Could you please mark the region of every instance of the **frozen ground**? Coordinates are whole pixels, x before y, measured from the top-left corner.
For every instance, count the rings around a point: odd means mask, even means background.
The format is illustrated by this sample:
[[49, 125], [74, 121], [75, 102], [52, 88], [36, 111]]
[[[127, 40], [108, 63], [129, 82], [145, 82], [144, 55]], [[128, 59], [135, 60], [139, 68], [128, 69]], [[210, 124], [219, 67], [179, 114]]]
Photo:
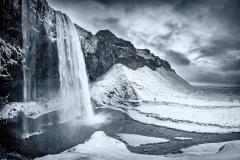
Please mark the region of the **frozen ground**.
[[108, 136], [102, 131], [98, 131], [93, 134], [89, 140], [82, 144], [80, 144], [62, 153], [54, 155], [48, 155], [44, 157], [38, 158], [36, 159], [41, 160], [53, 160], [51, 159], [59, 160], [63, 160], [67, 159], [72, 160], [82, 159], [101, 160], [122, 160], [126, 159], [131, 160], [179, 160], [204, 160], [208, 159], [215, 160], [239, 160], [240, 158], [239, 149], [240, 151], [240, 141], [232, 141], [219, 143], [203, 144], [183, 149], [182, 150], [183, 153], [179, 154], [162, 156], [153, 155], [139, 154], [133, 153], [128, 150], [124, 143]]
[[155, 72], [146, 67], [140, 68], [136, 70], [132, 70], [120, 64], [116, 64], [112, 69], [99, 79], [92, 86], [92, 99], [102, 106], [124, 111], [132, 118], [143, 123], [173, 128], [185, 131], [207, 133], [217, 133], [240, 132], [240, 94], [234, 86], [223, 86], [219, 89], [215, 88], [201, 88], [192, 86], [177, 75], [176, 73], [164, 70], [163, 68], [158, 68]]
[[154, 137], [145, 136], [133, 134], [127, 134], [119, 133], [118, 136], [129, 145], [134, 146], [132, 147], [137, 147], [141, 145], [151, 144], [158, 143], [165, 143], [169, 141], [170, 140], [162, 138]]

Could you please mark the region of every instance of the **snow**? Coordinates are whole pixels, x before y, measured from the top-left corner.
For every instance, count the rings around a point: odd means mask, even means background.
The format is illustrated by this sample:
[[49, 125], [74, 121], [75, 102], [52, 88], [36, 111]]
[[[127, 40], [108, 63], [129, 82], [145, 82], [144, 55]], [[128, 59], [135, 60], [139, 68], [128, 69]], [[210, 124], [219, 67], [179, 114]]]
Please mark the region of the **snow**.
[[[119, 104], [118, 102], [129, 100], [137, 100], [153, 102], [169, 102], [190, 105], [213, 106], [240, 106], [240, 102], [239, 99], [229, 99], [229, 97], [225, 97], [222, 95], [216, 94], [210, 95], [210, 93], [202, 93], [185, 81], [174, 72], [165, 70], [164, 68], [158, 68], [155, 72], [146, 66], [136, 70], [132, 70], [125, 66], [121, 64], [116, 64], [103, 76], [93, 83], [91, 88], [92, 94], [92, 98], [96, 101], [101, 104], [109, 104], [113, 105]], [[109, 97], [109, 93], [113, 93], [111, 98]]]
[[0, 112], [0, 119], [9, 119], [13, 118], [19, 114], [19, 112], [23, 112], [24, 113], [28, 116], [30, 117], [34, 117], [34, 116], [43, 112], [44, 111], [43, 107], [41, 107], [38, 103], [34, 102], [11, 102], [13, 103], [6, 104], [2, 110]]
[[158, 143], [165, 143], [170, 141], [167, 139], [155, 137], [151, 137], [139, 135], [133, 134], [127, 134], [119, 133], [118, 136], [124, 141], [130, 145], [134, 147], [137, 147], [141, 145], [151, 144]]
[[10, 66], [14, 67], [12, 66], [16, 67], [17, 65], [21, 65], [22, 56], [23, 52], [23, 50], [18, 47], [16, 47], [10, 44], [11, 43], [7, 43], [2, 39], [0, 38], [0, 71], [0, 77], [9, 77], [11, 80], [12, 78], [8, 70]]
[[[195, 88], [185, 81], [174, 72], [165, 70], [164, 68], [158, 68], [155, 72], [146, 66], [135, 70], [132, 70], [121, 64], [116, 64], [104, 75], [92, 84], [91, 91], [92, 99], [103, 107], [109, 107], [113, 109], [122, 109], [133, 119], [143, 123], [150, 124], [192, 132], [215, 133], [221, 133], [236, 132], [240, 131], [240, 120], [239, 116], [240, 112], [240, 96], [231, 94], [228, 95], [213, 91], [206, 91]], [[136, 105], [132, 105], [133, 102]]]
[[240, 119], [239, 117], [240, 113], [240, 107], [218, 108], [197, 107], [193, 106], [187, 106], [179, 104], [170, 104], [152, 105], [145, 104], [137, 108], [141, 113], [145, 113], [153, 115], [166, 119], [170, 119], [173, 121], [180, 121], [182, 122], [193, 123], [197, 125], [205, 124], [205, 125], [222, 127], [225, 128], [235, 128], [239, 129], [240, 123]]
[[143, 114], [138, 111], [131, 109], [129, 109], [127, 113], [130, 117], [137, 121], [147, 124], [151, 124], [153, 125], [176, 129], [190, 132], [207, 133], [222, 133], [239, 132], [240, 130], [240, 128], [238, 127], [222, 127], [209, 125], [202, 123], [204, 124], [198, 124], [185, 121], [174, 121], [170, 119], [164, 119], [158, 118]]
[[20, 112], [23, 112], [27, 117], [35, 119], [42, 115], [53, 111], [62, 108], [57, 108], [59, 103], [58, 100], [54, 99], [46, 102], [39, 101], [39, 102], [32, 101], [26, 102], [12, 102], [5, 105], [0, 111], [0, 119], [11, 119], [19, 115]]
[[201, 155], [214, 154], [220, 151], [221, 149], [226, 150], [226, 144], [227, 146], [231, 145], [235, 145], [239, 144], [240, 140], [235, 140], [237, 141], [229, 141], [217, 143], [211, 143], [201, 144], [186, 148], [180, 150], [185, 154], [188, 154]]
[[26, 139], [32, 136], [42, 134], [43, 132], [39, 130], [39, 131], [31, 133], [24, 134], [23, 133], [22, 138]]
[[155, 155], [139, 154], [133, 153], [129, 151], [124, 143], [108, 136], [102, 131], [98, 131], [93, 134], [89, 140], [82, 144], [80, 144], [66, 151], [59, 154], [52, 155], [48, 155], [43, 157], [37, 158], [37, 160], [53, 160], [51, 159], [59, 160], [63, 160], [67, 159], [72, 160], [82, 159], [103, 160], [122, 160], [126, 159], [131, 160], [179, 160], [204, 160], [208, 159], [215, 160], [239, 160], [240, 158], [239, 149], [240, 151], [240, 141], [232, 141], [220, 143], [202, 144], [191, 147], [184, 149], [182, 149], [183, 153], [179, 154], [161, 155]]
[[174, 137], [175, 140], [192, 140], [192, 138], [188, 137]]

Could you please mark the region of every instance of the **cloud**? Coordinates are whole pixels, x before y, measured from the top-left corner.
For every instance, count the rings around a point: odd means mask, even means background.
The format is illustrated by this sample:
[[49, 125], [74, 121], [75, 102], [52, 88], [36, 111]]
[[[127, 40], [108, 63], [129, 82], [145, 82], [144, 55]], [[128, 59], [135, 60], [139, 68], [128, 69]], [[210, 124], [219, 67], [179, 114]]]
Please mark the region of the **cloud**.
[[108, 17], [110, 18], [105, 19], [105, 22], [109, 24], [118, 24], [120, 20], [119, 18], [112, 17]]
[[225, 71], [240, 71], [240, 59], [234, 59], [234, 60], [226, 62], [222, 67], [222, 70]]
[[[213, 81], [216, 76], [220, 80], [230, 80], [234, 81], [239, 77], [240, 41], [240, 0], [48, 0], [52, 6], [70, 15], [74, 22], [94, 33], [101, 29], [109, 29], [119, 37], [129, 40], [138, 48], [149, 48], [155, 54], [164, 59], [169, 60], [174, 69], [184, 78], [188, 80], [199, 80], [204, 79]], [[197, 70], [200, 76], [195, 71]], [[232, 79], [227, 78], [232, 76]]]
[[186, 65], [189, 65], [191, 63], [189, 59], [184, 56], [184, 54], [180, 53], [175, 51], [169, 50], [166, 55], [167, 60], [169, 60], [169, 61], [174, 63], [178, 65], [184, 65], [182, 66]]

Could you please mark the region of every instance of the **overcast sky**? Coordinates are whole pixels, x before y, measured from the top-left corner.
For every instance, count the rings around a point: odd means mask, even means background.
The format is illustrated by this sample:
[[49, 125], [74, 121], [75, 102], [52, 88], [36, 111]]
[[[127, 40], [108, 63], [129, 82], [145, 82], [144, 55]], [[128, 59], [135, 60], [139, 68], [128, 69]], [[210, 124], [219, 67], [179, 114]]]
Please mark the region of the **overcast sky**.
[[229, 82], [240, 81], [240, 0], [48, 0], [51, 6], [56, 9], [67, 13], [75, 23], [95, 34], [99, 29], [109, 29], [119, 37], [129, 40], [138, 48], [149, 48], [155, 54], [168, 61], [180, 76], [189, 81], [208, 82], [231, 81]]

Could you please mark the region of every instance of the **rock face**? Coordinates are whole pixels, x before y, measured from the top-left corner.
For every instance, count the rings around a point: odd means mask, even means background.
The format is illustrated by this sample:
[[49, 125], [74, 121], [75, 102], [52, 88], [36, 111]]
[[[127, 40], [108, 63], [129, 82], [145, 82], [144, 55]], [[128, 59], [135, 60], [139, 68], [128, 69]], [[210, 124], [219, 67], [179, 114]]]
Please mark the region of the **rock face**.
[[22, 92], [21, 81], [23, 77], [22, 74], [22, 57], [23, 53], [22, 49], [22, 40], [21, 9], [21, 0], [2, 0], [0, 3], [0, 103], [8, 98], [13, 101], [18, 97], [21, 99]]
[[[26, 78], [31, 80], [27, 81], [27, 84], [32, 91], [28, 100], [37, 98], [43, 96], [50, 96], [51, 92], [59, 88], [58, 67], [58, 57], [57, 44], [55, 40], [56, 36], [56, 20], [55, 11], [49, 6], [45, 0], [18, 0], [14, 1], [8, 0], [4, 0], [0, 2], [0, 9], [1, 13], [0, 20], [1, 24], [0, 35], [4, 42], [12, 44], [12, 48], [22, 48], [21, 57], [22, 58], [14, 59], [17, 54], [13, 51], [11, 55], [13, 60], [17, 61], [19, 65], [15, 66], [15, 70], [20, 72], [12, 72], [12, 65], [9, 65], [9, 61], [3, 56], [1, 60], [1, 66], [6, 66], [4, 70], [8, 70], [9, 75], [13, 78], [5, 80], [4, 84], [1, 83], [1, 89], [5, 86], [10, 86], [9, 90], [4, 90], [4, 96], [10, 94], [9, 99], [12, 101], [19, 101], [23, 100], [22, 91], [24, 79], [23, 78], [23, 69], [25, 69]], [[16, 89], [12, 84], [18, 84]], [[5, 74], [1, 69], [1, 75]], [[1, 56], [4, 51], [1, 51]]]
[[21, 85], [23, 77], [22, 70], [22, 59], [23, 51], [19, 47], [15, 47], [9, 43], [7, 43], [3, 40], [0, 37], [0, 53], [1, 53], [0, 57], [1, 61], [0, 62], [0, 71], [1, 69], [0, 76], [0, 97], [3, 97], [0, 101], [4, 101], [8, 98], [11, 93], [12, 95], [11, 97], [10, 95], [10, 100], [17, 100], [13, 97], [17, 97], [21, 98], [22, 93], [22, 89]]
[[21, 7], [22, 5], [22, 1], [20, 0], [13, 0], [15, 1], [9, 0], [1, 0], [0, 5], [0, 37], [5, 41], [8, 43], [13, 44], [18, 46], [22, 46], [22, 32], [21, 13], [22, 9]]
[[22, 28], [23, 42], [23, 48], [25, 52], [24, 58], [25, 72], [25, 81], [27, 93], [26, 98], [27, 101], [36, 99], [36, 98], [44, 96], [47, 97], [51, 96], [57, 91], [59, 87], [58, 61], [58, 53], [56, 39], [56, 13], [48, 4], [45, 0], [22, 0], [22, 23], [24, 27]]
[[87, 31], [79, 27], [77, 27], [78, 32], [81, 39], [82, 47], [84, 53], [90, 80], [93, 81], [98, 77], [105, 73], [116, 63], [121, 63], [134, 70], [139, 68], [145, 66], [145, 65], [154, 70], [159, 67], [163, 67], [169, 71], [173, 71], [170, 66], [168, 62], [163, 60], [158, 57], [153, 55], [149, 50], [145, 49], [136, 49], [131, 42], [122, 39], [117, 37], [111, 32], [108, 30], [101, 30], [94, 35]]
[[[56, 39], [57, 35], [56, 30], [56, 11], [49, 6], [45, 0], [17, 0], [13, 1], [9, 0], [2, 0], [0, 3], [0, 23], [1, 21], [0, 30], [1, 46], [7, 46], [13, 48], [11, 52], [12, 59], [18, 63], [13, 68], [6, 56], [1, 56], [1, 68], [5, 67], [1, 71], [1, 77], [5, 82], [0, 85], [0, 93], [4, 93], [3, 97], [9, 95], [9, 99], [12, 101], [19, 101], [23, 100], [22, 96], [23, 81], [28, 90], [27, 100], [33, 100], [42, 97], [50, 97], [55, 96], [58, 91], [60, 85], [59, 80], [59, 72], [58, 65], [59, 61], [57, 44]], [[94, 35], [88, 31], [75, 24], [76, 29], [77, 29], [85, 59], [90, 81], [94, 81], [109, 70], [114, 64], [120, 63], [134, 70], [146, 66], [154, 70], [161, 67], [171, 72], [174, 72], [168, 62], [165, 61], [154, 55], [147, 49], [136, 49], [131, 42], [122, 39], [117, 37], [111, 32], [108, 30], [101, 30]], [[8, 89], [3, 90], [4, 86], [9, 86]], [[6, 53], [2, 49], [0, 53]], [[11, 85], [9, 85], [14, 83], [19, 85]], [[25, 76], [23, 80], [23, 72]]]

